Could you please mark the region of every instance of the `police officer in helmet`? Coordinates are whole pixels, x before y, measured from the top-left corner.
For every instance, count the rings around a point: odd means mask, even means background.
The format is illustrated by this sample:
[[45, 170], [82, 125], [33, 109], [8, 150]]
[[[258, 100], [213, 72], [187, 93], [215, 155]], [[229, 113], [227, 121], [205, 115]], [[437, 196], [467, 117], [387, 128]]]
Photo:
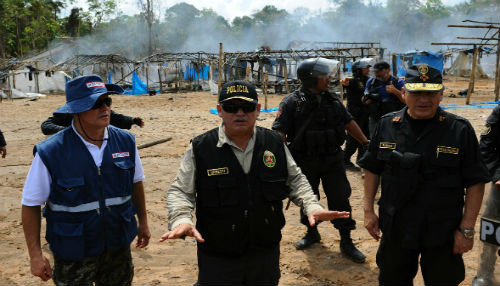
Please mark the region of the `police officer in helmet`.
[[[363, 132], [369, 138], [369, 115], [368, 106], [362, 102], [364, 94], [366, 83], [369, 78], [369, 74], [371, 65], [367, 61], [360, 60], [353, 62], [352, 69], [353, 77], [342, 80], [342, 84], [345, 88], [347, 92], [347, 109]], [[344, 158], [344, 162], [346, 169], [357, 171], [361, 170], [351, 162], [351, 156], [358, 150], [357, 159], [359, 160], [363, 154], [364, 151], [361, 145], [352, 136], [347, 135]]]
[[[438, 106], [443, 97], [444, 88], [440, 71], [425, 64], [410, 66], [407, 71], [406, 82], [402, 90], [407, 106], [399, 111], [389, 113], [382, 117], [371, 137], [369, 148], [358, 163], [365, 171], [365, 201], [364, 206], [365, 226], [371, 235], [377, 240], [381, 239], [376, 261], [379, 268], [379, 284], [384, 286], [411, 285], [420, 265], [425, 285], [459, 285], [465, 278], [465, 269], [462, 254], [471, 250], [474, 242], [474, 228], [481, 205], [485, 183], [489, 181], [489, 175], [480, 153], [477, 139], [474, 130], [468, 120], [443, 110]], [[381, 180], [381, 194], [379, 202], [379, 216], [375, 215], [374, 207], [375, 195]]]
[[[362, 144], [367, 144], [368, 140], [339, 99], [328, 91], [331, 76], [338, 68], [337, 62], [323, 58], [306, 59], [298, 65], [297, 74], [302, 83], [301, 88], [286, 96], [281, 102], [277, 116], [271, 128], [280, 132], [287, 143], [296, 162], [306, 176], [319, 200], [319, 183], [322, 182], [330, 210], [351, 211], [349, 200], [351, 188], [346, 176], [343, 160], [343, 152], [340, 147], [345, 142], [346, 130]], [[339, 230], [341, 237], [340, 247], [343, 254], [355, 262], [361, 263], [365, 262], [365, 257], [354, 245], [351, 238], [351, 230], [355, 229], [355, 222], [352, 217], [332, 220], [332, 224]], [[317, 227], [308, 225], [306, 217], [301, 210], [301, 223], [307, 226], [307, 233], [296, 245], [297, 249], [305, 249], [321, 240]]]

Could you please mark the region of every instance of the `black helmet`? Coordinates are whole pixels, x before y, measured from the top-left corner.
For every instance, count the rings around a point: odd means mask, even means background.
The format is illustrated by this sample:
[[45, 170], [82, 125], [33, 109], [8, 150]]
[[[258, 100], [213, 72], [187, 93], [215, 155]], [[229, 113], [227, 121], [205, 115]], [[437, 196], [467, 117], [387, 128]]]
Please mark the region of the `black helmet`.
[[355, 73], [359, 70], [363, 68], [370, 67], [372, 66], [366, 61], [364, 61], [358, 60], [353, 63], [352, 68], [351, 68], [353, 73]]
[[338, 65], [336, 61], [324, 58], [319, 57], [317, 58], [312, 58], [304, 60], [299, 65], [297, 69], [297, 75], [300, 80], [305, 87], [312, 87], [316, 86], [318, 76], [323, 75], [330, 75], [335, 72]]

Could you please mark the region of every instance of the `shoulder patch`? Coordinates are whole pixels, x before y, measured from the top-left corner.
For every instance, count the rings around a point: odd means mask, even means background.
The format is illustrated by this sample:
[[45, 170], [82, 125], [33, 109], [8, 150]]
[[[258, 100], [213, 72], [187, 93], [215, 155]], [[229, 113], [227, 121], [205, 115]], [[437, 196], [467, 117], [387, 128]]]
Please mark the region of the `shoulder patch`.
[[394, 122], [400, 122], [401, 118], [401, 116], [396, 116], [391, 120]]

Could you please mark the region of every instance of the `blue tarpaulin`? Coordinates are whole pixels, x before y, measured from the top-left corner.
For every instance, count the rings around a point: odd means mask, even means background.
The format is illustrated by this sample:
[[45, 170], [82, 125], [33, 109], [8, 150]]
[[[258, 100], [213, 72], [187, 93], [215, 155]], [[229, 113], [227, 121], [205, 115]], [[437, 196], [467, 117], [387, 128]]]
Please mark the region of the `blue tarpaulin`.
[[148, 94], [148, 92], [147, 85], [143, 82], [140, 79], [135, 70], [132, 74], [132, 90], [127, 90], [123, 93], [125, 94], [132, 95], [137, 95]]
[[209, 77], [209, 66], [204, 64], [203, 64], [201, 68], [202, 69], [195, 67], [191, 67], [190, 65], [186, 65], [186, 68], [184, 72], [184, 80], [192, 80], [190, 81], [201, 79], [208, 79]]
[[108, 71], [108, 84], [112, 84], [112, 78], [111, 73], [112, 72]]
[[406, 76], [406, 69], [408, 66], [423, 63], [425, 63], [443, 72], [444, 60], [443, 54], [429, 51], [417, 51], [413, 50], [396, 56], [397, 75], [402, 77]]

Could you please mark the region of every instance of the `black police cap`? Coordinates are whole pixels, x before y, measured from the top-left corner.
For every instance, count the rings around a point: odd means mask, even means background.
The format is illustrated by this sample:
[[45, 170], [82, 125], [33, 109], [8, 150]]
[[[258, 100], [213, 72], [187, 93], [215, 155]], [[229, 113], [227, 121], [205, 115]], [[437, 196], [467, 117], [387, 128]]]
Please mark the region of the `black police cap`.
[[258, 102], [258, 98], [255, 86], [251, 83], [244, 81], [233, 81], [225, 84], [222, 88], [219, 94], [219, 103], [233, 99], [239, 99], [251, 102], [256, 103]]
[[433, 67], [426, 64], [420, 64], [409, 67], [407, 70], [404, 87], [406, 91], [413, 92], [424, 91], [428, 91], [432, 92], [441, 91], [445, 88], [442, 83], [442, 77], [441, 72], [437, 69]]

